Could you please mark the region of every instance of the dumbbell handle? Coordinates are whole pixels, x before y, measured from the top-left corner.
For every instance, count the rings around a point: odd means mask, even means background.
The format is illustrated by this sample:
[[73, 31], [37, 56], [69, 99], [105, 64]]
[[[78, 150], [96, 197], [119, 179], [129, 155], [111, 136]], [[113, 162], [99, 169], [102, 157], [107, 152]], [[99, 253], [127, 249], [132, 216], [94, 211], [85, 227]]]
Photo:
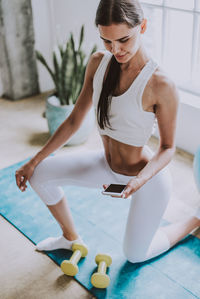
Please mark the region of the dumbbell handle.
[[106, 273], [107, 265], [105, 262], [106, 261], [101, 261], [98, 266], [98, 268], [97, 272], [103, 274], [105, 274]]
[[73, 264], [77, 264], [79, 261], [82, 255], [80, 250], [75, 250], [71, 257], [69, 261]]

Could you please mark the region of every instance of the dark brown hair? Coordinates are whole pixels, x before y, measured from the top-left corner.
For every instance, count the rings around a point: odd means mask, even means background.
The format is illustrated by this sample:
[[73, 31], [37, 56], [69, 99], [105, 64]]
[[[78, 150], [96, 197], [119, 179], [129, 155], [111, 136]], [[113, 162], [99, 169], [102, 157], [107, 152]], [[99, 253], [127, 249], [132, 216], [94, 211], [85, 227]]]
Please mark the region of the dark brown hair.
[[[144, 18], [142, 9], [138, 0], [101, 0], [98, 6], [96, 14], [95, 23], [96, 26], [100, 25], [104, 26], [108, 26], [114, 23], [115, 24], [125, 23], [131, 28], [132, 28], [140, 24]], [[113, 55], [111, 59], [109, 70], [105, 81], [103, 85], [98, 104], [97, 111], [97, 120], [101, 129], [105, 129], [105, 125], [110, 127], [108, 112], [112, 98], [112, 96], [119, 82], [120, 74], [120, 65], [117, 61]]]

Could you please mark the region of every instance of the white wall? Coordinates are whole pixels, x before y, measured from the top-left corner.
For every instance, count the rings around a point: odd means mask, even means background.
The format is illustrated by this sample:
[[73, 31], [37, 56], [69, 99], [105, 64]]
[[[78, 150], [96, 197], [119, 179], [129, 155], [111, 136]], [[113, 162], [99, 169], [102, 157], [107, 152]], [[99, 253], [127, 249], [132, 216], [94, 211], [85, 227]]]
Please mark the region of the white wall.
[[0, 98], [2, 96], [3, 92], [3, 88], [1, 78], [1, 72], [0, 75]]
[[54, 10], [54, 14], [55, 30], [57, 34], [57, 38], [62, 42], [69, 36], [71, 30], [78, 38], [80, 30], [82, 24], [85, 24], [85, 47], [88, 51], [95, 43], [99, 43], [98, 33], [97, 29], [94, 24], [95, 16], [96, 9], [99, 1], [91, 0], [86, 0], [82, 1], [78, 0], [69, 1], [63, 0], [59, 0], [55, 3], [56, 2], [52, 1], [53, 4], [52, 7]]
[[199, 146], [200, 146], [200, 109], [188, 104], [182, 103], [181, 103], [178, 115], [178, 121], [177, 132], [176, 143], [178, 147], [183, 149], [189, 152], [194, 154]]
[[[33, 21], [34, 25], [35, 35], [35, 49], [39, 50], [43, 55], [46, 59], [48, 63], [50, 63], [54, 37], [52, 33], [51, 13], [50, 6], [50, 1], [46, 0], [41, 1], [39, 0], [32, 0]], [[48, 73], [44, 67], [37, 60], [37, 65], [39, 77], [39, 81], [40, 87], [41, 92], [49, 90], [53, 88], [54, 86], [49, 74]]]

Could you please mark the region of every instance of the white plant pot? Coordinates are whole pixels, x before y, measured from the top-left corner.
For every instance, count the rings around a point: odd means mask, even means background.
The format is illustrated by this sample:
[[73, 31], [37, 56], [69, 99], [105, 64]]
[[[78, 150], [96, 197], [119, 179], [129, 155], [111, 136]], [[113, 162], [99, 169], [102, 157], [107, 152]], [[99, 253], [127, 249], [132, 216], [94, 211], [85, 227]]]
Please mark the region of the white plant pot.
[[[51, 96], [47, 98], [46, 105], [46, 116], [48, 124], [50, 134], [53, 135], [54, 133], [61, 124], [71, 113], [74, 107], [74, 105], [60, 105], [60, 100], [55, 96]], [[86, 116], [81, 126], [78, 130], [65, 144], [66, 145], [77, 145], [85, 142], [88, 138], [90, 134], [94, 127], [95, 120], [95, 116], [93, 107], [92, 107]]]

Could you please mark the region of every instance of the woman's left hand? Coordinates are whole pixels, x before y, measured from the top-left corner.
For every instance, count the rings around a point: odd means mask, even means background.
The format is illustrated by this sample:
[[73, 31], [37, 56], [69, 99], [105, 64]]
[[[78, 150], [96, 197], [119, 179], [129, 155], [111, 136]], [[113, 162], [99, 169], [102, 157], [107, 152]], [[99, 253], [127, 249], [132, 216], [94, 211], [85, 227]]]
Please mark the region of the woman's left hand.
[[[142, 185], [142, 184], [139, 178], [134, 178], [130, 180], [126, 186], [126, 189], [125, 187], [124, 191], [121, 196], [113, 196], [112, 194], [112, 197], [123, 198], [127, 198], [139, 189]], [[103, 186], [104, 190], [105, 189], [109, 186], [105, 184]]]
[[134, 178], [130, 180], [127, 185], [121, 197], [123, 198], [127, 198], [134, 193], [142, 186], [141, 182], [139, 178]]

